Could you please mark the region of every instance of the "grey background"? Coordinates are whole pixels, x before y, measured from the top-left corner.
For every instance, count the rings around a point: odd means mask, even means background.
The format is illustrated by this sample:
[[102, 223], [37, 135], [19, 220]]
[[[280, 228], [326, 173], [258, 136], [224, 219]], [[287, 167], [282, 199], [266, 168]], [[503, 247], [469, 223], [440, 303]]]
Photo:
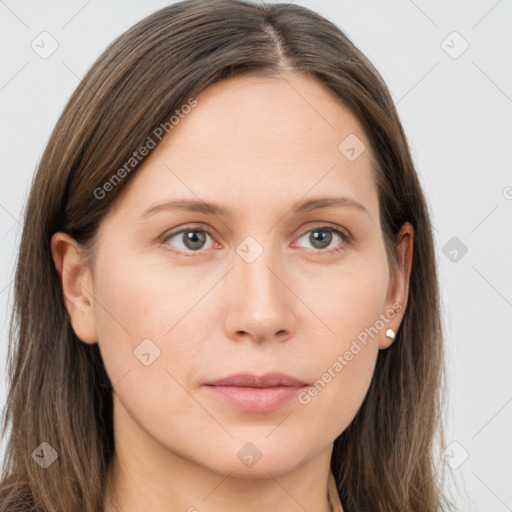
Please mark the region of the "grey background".
[[[390, 2], [317, 0], [293, 2], [312, 8], [335, 22], [372, 61], [387, 82], [398, 108], [433, 215], [440, 274], [449, 382], [448, 399], [450, 405], [446, 423], [447, 441], [442, 457], [454, 475], [444, 481], [460, 511], [512, 511], [512, 443], [510, 434], [512, 421], [512, 393], [510, 366], [512, 359], [512, 238], [512, 156], [512, 5], [510, 1], [456, 1], [452, 2], [399, 0]], [[20, 216], [36, 166], [52, 128], [69, 96], [93, 61], [115, 37], [146, 15], [172, 2], [157, 1], [83, 0], [47, 2], [0, 0], [0, 103], [1, 110], [0, 137], [1, 172], [0, 203], [0, 311], [0, 404], [4, 405], [7, 385], [4, 371], [7, 348], [8, 317], [12, 303], [12, 279], [20, 233]], [[45, 60], [32, 49], [31, 43], [42, 45], [40, 34], [45, 30], [59, 43], [56, 51]]]

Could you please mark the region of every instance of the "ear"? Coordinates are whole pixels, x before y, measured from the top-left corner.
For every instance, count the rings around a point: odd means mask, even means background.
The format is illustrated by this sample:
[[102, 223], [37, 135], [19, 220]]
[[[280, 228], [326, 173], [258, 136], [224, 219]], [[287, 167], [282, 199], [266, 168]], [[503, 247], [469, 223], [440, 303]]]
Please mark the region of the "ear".
[[91, 269], [86, 263], [84, 255], [79, 244], [71, 237], [64, 233], [58, 232], [53, 235], [51, 241], [51, 249], [55, 266], [59, 275], [63, 296], [73, 329], [78, 338], [84, 342], [92, 344], [97, 342], [97, 334], [94, 307], [93, 284]]
[[391, 329], [396, 333], [402, 321], [406, 308], [409, 290], [409, 284], [413, 255], [414, 229], [410, 223], [406, 222], [402, 226], [397, 238], [398, 239], [396, 250], [399, 264], [399, 268], [393, 270], [388, 289], [388, 293], [383, 314], [387, 321], [384, 328], [381, 330], [379, 340], [379, 349], [386, 349], [392, 344], [393, 340], [385, 335], [387, 329]]

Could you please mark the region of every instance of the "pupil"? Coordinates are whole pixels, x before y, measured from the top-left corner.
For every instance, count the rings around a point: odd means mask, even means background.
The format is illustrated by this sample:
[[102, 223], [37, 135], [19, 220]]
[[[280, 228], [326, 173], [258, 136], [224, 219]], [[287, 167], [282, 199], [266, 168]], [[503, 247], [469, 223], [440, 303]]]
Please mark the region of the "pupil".
[[185, 245], [190, 249], [197, 249], [201, 248], [204, 243], [206, 238], [205, 233], [198, 231], [188, 231], [184, 233], [185, 237]]
[[[310, 234], [311, 242], [318, 248], [323, 248], [327, 247], [330, 243], [332, 239], [332, 233], [326, 230], [315, 230]], [[320, 247], [317, 246], [317, 242], [320, 242]], [[326, 233], [326, 236], [322, 235]]]

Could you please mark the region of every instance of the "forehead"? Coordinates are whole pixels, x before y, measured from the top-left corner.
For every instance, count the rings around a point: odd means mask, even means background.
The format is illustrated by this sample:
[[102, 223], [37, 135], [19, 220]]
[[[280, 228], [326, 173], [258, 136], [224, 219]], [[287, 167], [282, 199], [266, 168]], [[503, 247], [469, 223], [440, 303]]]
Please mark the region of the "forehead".
[[248, 159], [270, 163], [274, 160], [278, 163], [298, 160], [306, 156], [308, 162], [326, 161], [339, 156], [339, 144], [348, 134], [356, 134], [360, 140], [366, 139], [364, 132], [354, 116], [334, 94], [317, 81], [298, 73], [282, 73], [272, 77], [249, 75], [221, 81], [209, 87], [197, 97], [198, 106], [175, 127], [169, 135], [166, 148], [179, 150], [177, 146], [181, 146], [183, 154], [188, 145], [196, 145], [198, 140], [215, 156], [230, 158], [231, 151], [238, 149], [237, 156], [242, 157], [241, 152], [246, 153]]
[[[281, 201], [294, 202], [309, 195], [351, 195], [370, 209], [376, 204], [376, 194], [371, 169], [371, 150], [364, 131], [355, 117], [332, 93], [315, 80], [298, 73], [285, 73], [270, 77], [245, 75], [219, 82], [209, 87], [196, 97], [197, 105], [181, 115], [179, 121], [162, 141], [145, 159], [124, 192], [132, 206], [140, 210], [141, 204], [171, 197], [218, 200], [222, 197], [229, 206], [258, 203], [260, 207]], [[354, 147], [359, 154], [356, 159], [346, 157], [347, 144]]]

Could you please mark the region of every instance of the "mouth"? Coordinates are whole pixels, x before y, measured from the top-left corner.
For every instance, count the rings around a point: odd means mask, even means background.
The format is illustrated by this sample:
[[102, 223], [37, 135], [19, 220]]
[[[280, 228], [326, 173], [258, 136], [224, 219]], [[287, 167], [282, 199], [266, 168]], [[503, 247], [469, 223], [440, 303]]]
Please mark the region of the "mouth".
[[246, 373], [233, 375], [204, 384], [204, 388], [216, 398], [228, 404], [246, 412], [269, 412], [278, 409], [297, 396], [300, 391], [309, 384], [281, 372], [272, 372], [262, 376]]

